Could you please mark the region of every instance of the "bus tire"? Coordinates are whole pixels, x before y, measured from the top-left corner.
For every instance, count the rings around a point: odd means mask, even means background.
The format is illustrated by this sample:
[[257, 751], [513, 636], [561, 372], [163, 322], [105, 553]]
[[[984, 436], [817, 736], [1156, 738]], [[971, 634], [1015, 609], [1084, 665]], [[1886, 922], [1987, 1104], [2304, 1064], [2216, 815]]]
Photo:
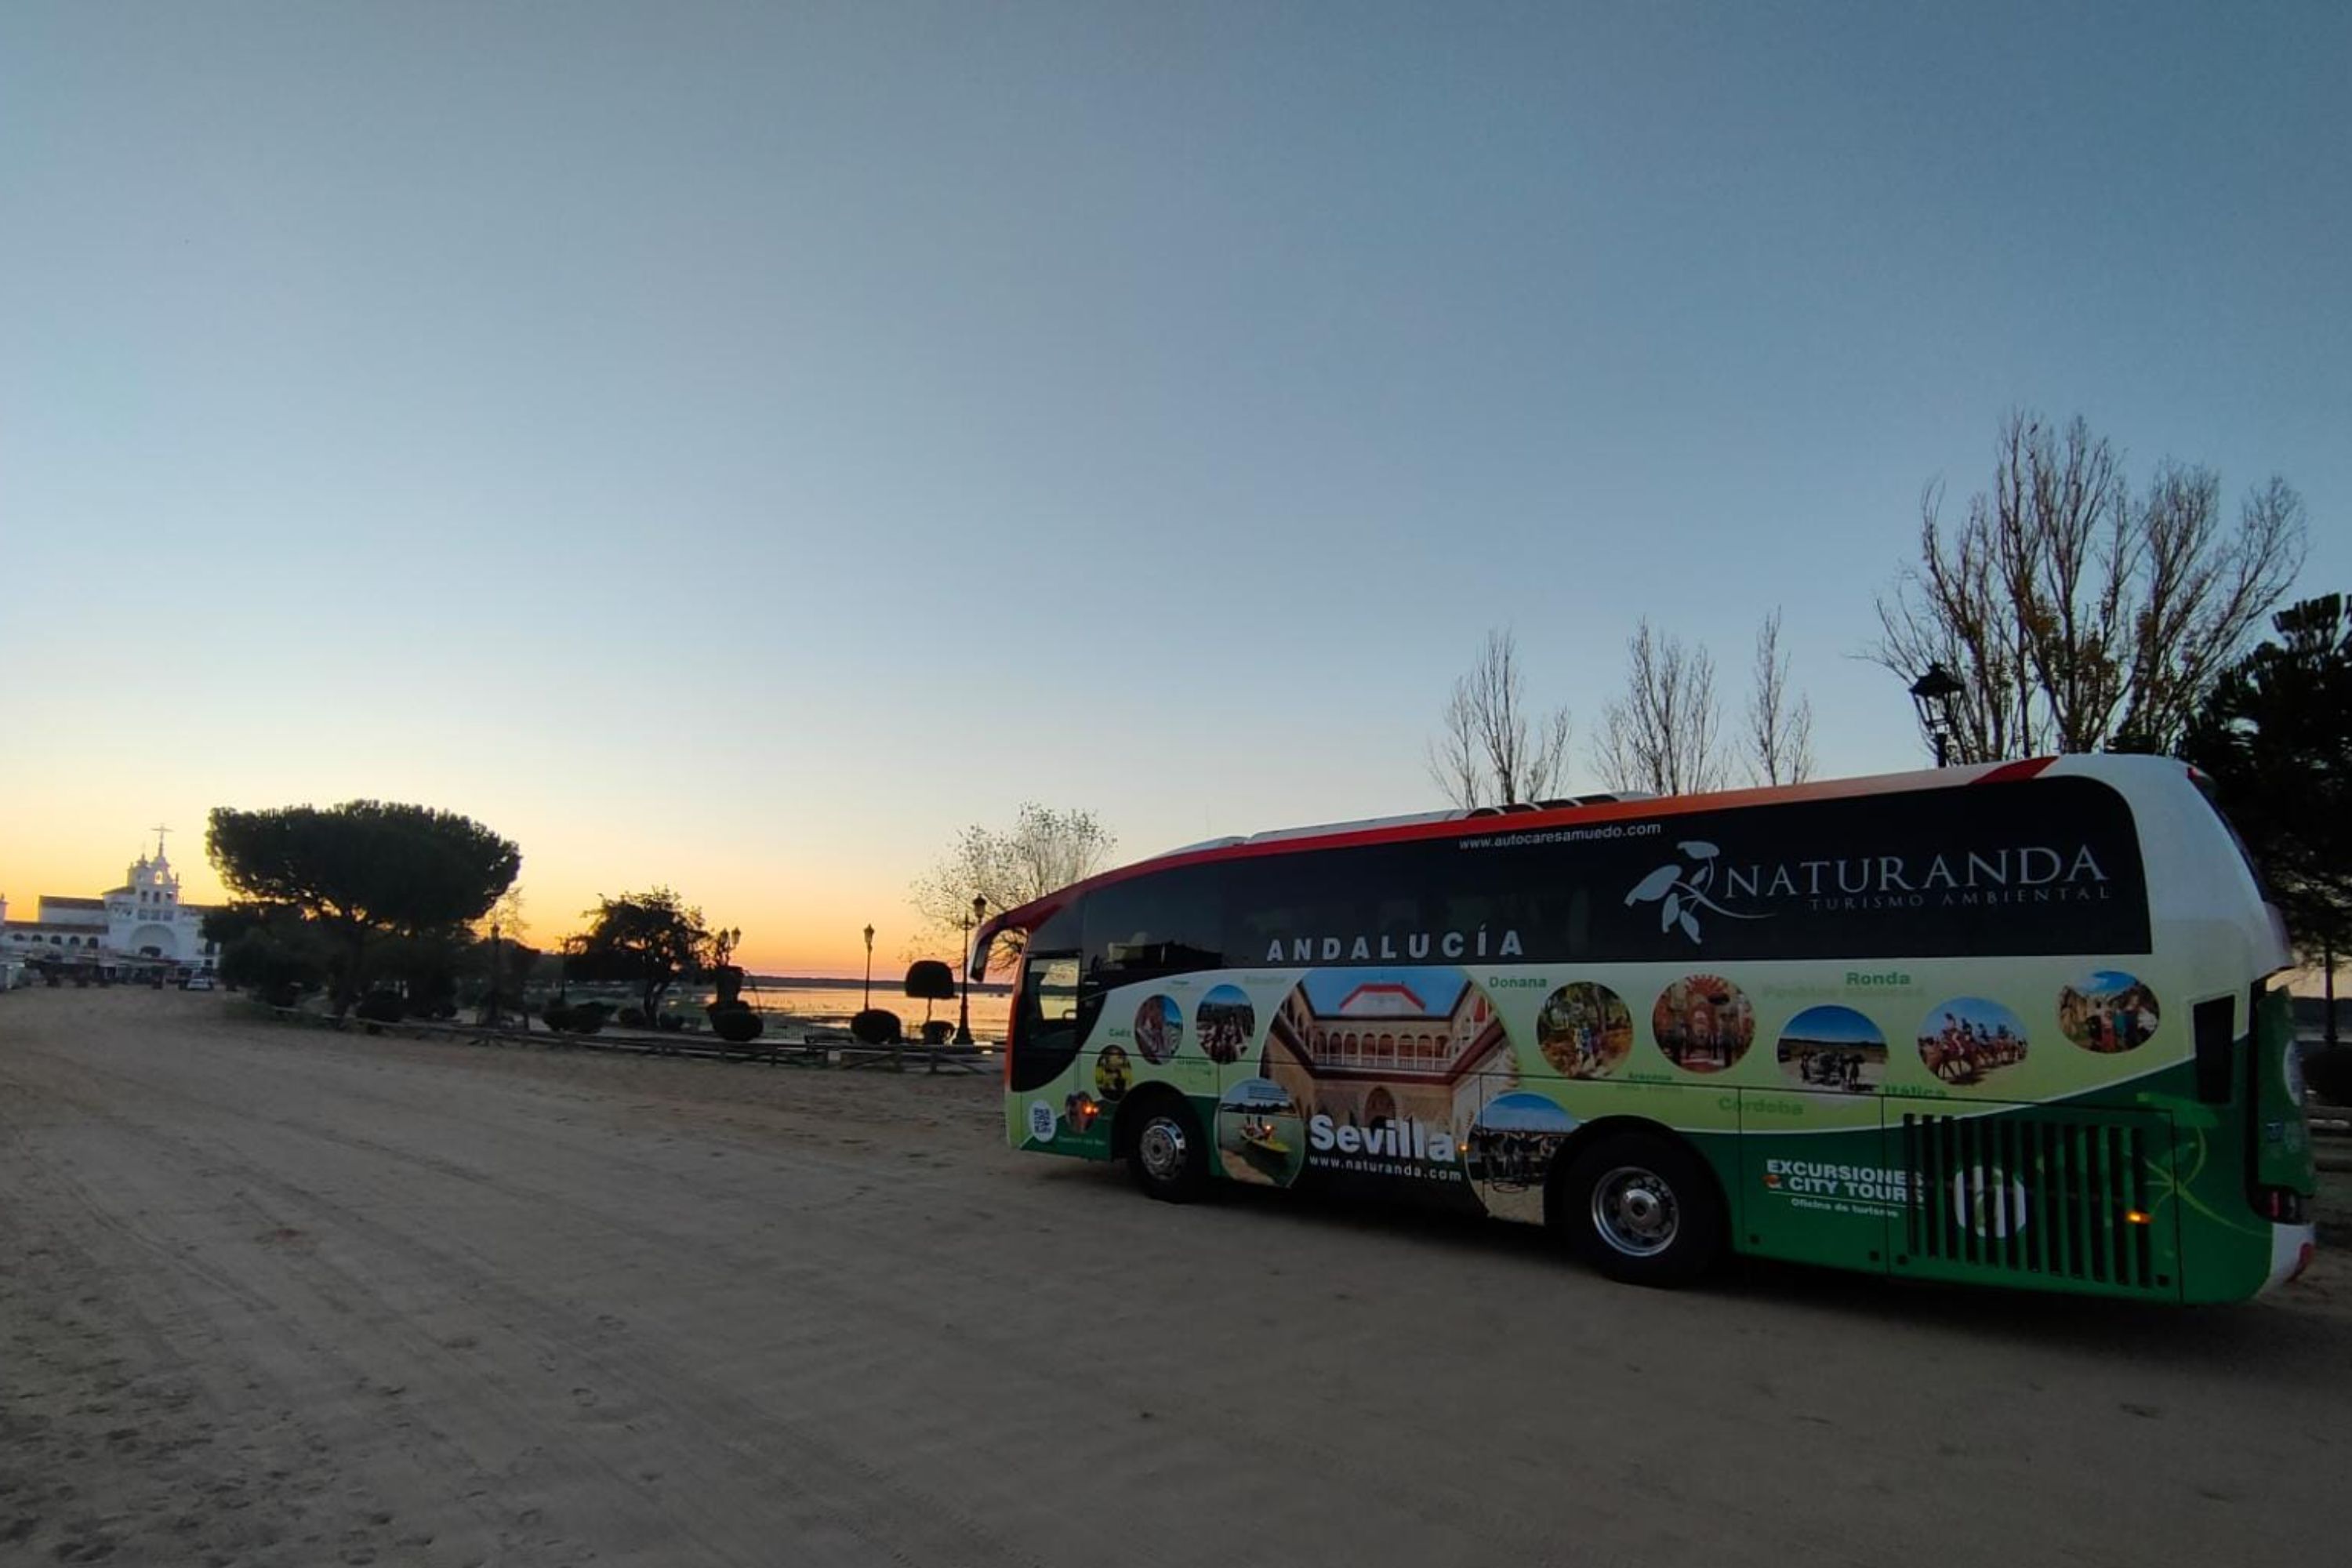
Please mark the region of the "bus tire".
[[1580, 1152], [1563, 1173], [1553, 1214], [1573, 1249], [1601, 1274], [1623, 1282], [1666, 1289], [1693, 1283], [1707, 1272], [1722, 1252], [1727, 1231], [1722, 1201], [1710, 1171], [1687, 1144], [1662, 1133], [1631, 1131], [1611, 1133]]
[[1131, 1129], [1121, 1130], [1129, 1172], [1138, 1187], [1147, 1195], [1164, 1202], [1181, 1203], [1195, 1200], [1205, 1189], [1209, 1176], [1207, 1145], [1191, 1105], [1179, 1094], [1165, 1091], [1129, 1109], [1136, 1120]]

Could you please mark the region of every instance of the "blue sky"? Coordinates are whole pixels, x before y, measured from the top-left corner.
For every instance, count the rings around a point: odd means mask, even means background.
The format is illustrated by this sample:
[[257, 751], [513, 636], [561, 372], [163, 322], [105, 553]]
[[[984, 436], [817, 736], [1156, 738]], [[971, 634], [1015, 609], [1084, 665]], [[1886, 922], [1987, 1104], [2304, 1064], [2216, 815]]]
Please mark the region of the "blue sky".
[[[1352, 968], [1307, 971], [1300, 982], [1317, 1016], [1337, 1017], [1345, 1003], [1359, 991], [1370, 986], [1401, 987], [1422, 1004], [1426, 1011], [1414, 1016], [1444, 1016], [1450, 1012], [1469, 982], [1462, 970], [1453, 966], [1418, 966], [1393, 968]], [[1380, 1015], [1374, 1014], [1367, 1021], [1378, 1024]]]
[[0, 34], [0, 637], [16, 673], [0, 891], [110, 876], [151, 821], [196, 828], [208, 806], [383, 795], [464, 809], [518, 838], [545, 936], [594, 893], [669, 880], [745, 930], [754, 962], [854, 964], [859, 925], [903, 931], [902, 888], [962, 822], [1003, 820], [1024, 796], [1097, 809], [1135, 855], [1208, 836], [1435, 805], [1422, 748], [1448, 687], [1492, 626], [1515, 628], [1538, 696], [1574, 709], [1578, 783], [1636, 616], [1711, 647], [1736, 704], [1758, 616], [1779, 605], [1827, 773], [1916, 763], [1901, 682], [1853, 657], [1913, 539], [1923, 485], [1981, 486], [2005, 410], [2080, 413], [2126, 449], [2136, 479], [2165, 455], [2213, 465], [2232, 500], [2274, 471], [2304, 492], [2315, 531], [2307, 592], [2352, 585], [2352, 11], [2341, 6], [1837, 6], [13, 5]]
[[1885, 1045], [1883, 1033], [1866, 1016], [1853, 1009], [1837, 1005], [1822, 1005], [1806, 1009], [1794, 1016], [1782, 1031], [1783, 1038], [1845, 1045]]

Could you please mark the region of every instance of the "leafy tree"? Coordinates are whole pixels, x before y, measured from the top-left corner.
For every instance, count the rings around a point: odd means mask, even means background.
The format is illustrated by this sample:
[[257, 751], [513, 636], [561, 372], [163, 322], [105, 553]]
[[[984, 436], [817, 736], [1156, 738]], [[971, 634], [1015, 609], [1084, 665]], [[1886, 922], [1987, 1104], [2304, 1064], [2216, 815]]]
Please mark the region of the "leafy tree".
[[939, 1001], [957, 999], [958, 994], [953, 971], [948, 963], [935, 960], [921, 960], [911, 964], [907, 972], [904, 983], [904, 993], [908, 997], [926, 1000], [925, 1027], [930, 1025], [933, 1005]]
[[2301, 499], [2275, 476], [2243, 500], [2235, 531], [2224, 529], [2219, 479], [2210, 469], [2165, 461], [2137, 500], [2126, 480], [2121, 455], [2078, 417], [2060, 429], [2035, 415], [2017, 413], [2001, 426], [1992, 489], [1972, 496], [1964, 522], [1948, 530], [1941, 516], [1941, 487], [1931, 485], [1923, 500], [1919, 562], [1877, 605], [1882, 636], [1867, 655], [1907, 681], [1939, 662], [1965, 686], [1951, 706], [1953, 760], [1973, 762], [2107, 748], [2165, 752], [2177, 745], [2200, 699], [2293, 583], [2307, 547]]
[[299, 994], [323, 987], [331, 973], [335, 953], [324, 932], [297, 908], [239, 901], [207, 912], [203, 922], [205, 938], [220, 945], [219, 973], [225, 983], [251, 990], [274, 1005], [289, 1005]]
[[1687, 645], [1673, 635], [1655, 633], [1644, 617], [1628, 644], [1629, 668], [1625, 699], [1607, 705], [1593, 761], [1606, 786], [1613, 791], [1643, 791], [1662, 795], [1699, 793], [1721, 787], [1728, 770], [1719, 744], [1720, 711], [1715, 693], [1712, 658], [1703, 646]]
[[445, 1016], [455, 1008], [461, 982], [471, 982], [487, 975], [488, 962], [487, 945], [462, 926], [453, 926], [396, 935], [379, 943], [371, 954], [366, 980], [370, 986], [389, 988], [405, 998], [415, 1010]]
[[2261, 868], [2299, 950], [2321, 967], [2326, 982], [2327, 1038], [2336, 1041], [2334, 976], [2335, 961], [2352, 945], [2352, 623], [2344, 595], [2331, 595], [2298, 603], [2273, 617], [2278, 640], [2266, 641], [2221, 676], [2190, 727], [2181, 754], [2210, 777], [2217, 796]]
[[514, 881], [521, 860], [516, 845], [465, 816], [413, 805], [359, 800], [327, 808], [299, 806], [248, 812], [221, 806], [211, 814], [205, 847], [228, 889], [247, 900], [296, 910], [320, 928], [333, 944], [332, 1000], [338, 1017], [347, 1011], [363, 985], [372, 948], [388, 936], [418, 937], [464, 925], [483, 915]]
[[1482, 654], [1470, 671], [1457, 679], [1442, 716], [1440, 735], [1430, 746], [1428, 764], [1433, 778], [1454, 803], [1463, 808], [1539, 801], [1553, 795], [1564, 781], [1566, 753], [1570, 732], [1570, 711], [1562, 706], [1538, 716], [1528, 709], [1513, 632], [1490, 630]]
[[601, 900], [597, 907], [584, 912], [590, 930], [564, 941], [564, 972], [570, 978], [625, 982], [638, 986], [643, 1012], [649, 1017], [658, 1015], [661, 999], [674, 983], [699, 975], [716, 955], [714, 937], [698, 908], [686, 905], [675, 891], [662, 886], [646, 892]]
[[[1000, 831], [975, 824], [962, 830], [949, 851], [910, 889], [909, 902], [938, 934], [962, 933], [975, 894], [985, 898], [992, 913], [1017, 907], [1091, 875], [1107, 864], [1118, 840], [1092, 813], [1080, 809], [1053, 809], [1031, 801], [1019, 806], [1013, 827]], [[996, 953], [1018, 959], [1021, 933], [1011, 932], [995, 945]]]

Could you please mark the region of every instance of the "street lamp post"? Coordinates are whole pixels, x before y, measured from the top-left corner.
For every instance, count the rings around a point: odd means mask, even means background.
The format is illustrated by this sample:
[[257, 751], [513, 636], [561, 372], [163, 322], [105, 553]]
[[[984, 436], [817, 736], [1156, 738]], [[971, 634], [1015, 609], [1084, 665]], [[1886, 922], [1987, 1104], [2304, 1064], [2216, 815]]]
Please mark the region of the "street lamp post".
[[971, 931], [983, 921], [987, 901], [984, 895], [976, 895], [971, 903], [969, 917], [962, 924], [965, 936], [958, 1028], [952, 1041], [957, 1045], [969, 1046], [974, 1043], [969, 1022], [969, 1001], [971, 974]]
[[1949, 742], [1953, 727], [1951, 701], [1965, 690], [1964, 684], [1939, 662], [1932, 662], [1928, 668], [1908, 689], [1922, 727], [1927, 730], [1934, 744], [1937, 766], [1940, 769], [1948, 764]]
[[871, 1012], [871, 966], [873, 947], [876, 931], [869, 923], [863, 931], [866, 952], [865, 996], [864, 1008]]
[[499, 995], [500, 972], [499, 959], [500, 934], [500, 923], [494, 919], [490, 931], [489, 976], [490, 984], [486, 1026], [494, 1028], [500, 1026], [500, 999]]

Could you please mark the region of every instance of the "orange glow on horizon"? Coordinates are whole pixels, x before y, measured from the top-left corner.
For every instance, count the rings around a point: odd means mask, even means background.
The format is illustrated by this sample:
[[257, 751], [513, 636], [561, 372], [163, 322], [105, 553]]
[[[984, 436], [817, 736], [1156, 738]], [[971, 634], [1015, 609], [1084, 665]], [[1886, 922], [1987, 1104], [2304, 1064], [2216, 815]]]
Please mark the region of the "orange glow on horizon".
[[[524, 942], [546, 951], [584, 926], [582, 914], [604, 896], [640, 891], [666, 883], [703, 910], [709, 924], [743, 930], [735, 960], [752, 973], [856, 980], [866, 973], [863, 927], [877, 927], [871, 966], [877, 983], [897, 983], [915, 958], [936, 958], [961, 969], [958, 934], [927, 938], [904, 897], [905, 876], [894, 889], [887, 873], [870, 878], [795, 878], [788, 890], [740, 865], [684, 866], [668, 877], [635, 873], [608, 841], [595, 856], [535, 855], [525, 841], [521, 891]], [[93, 897], [121, 884], [131, 863], [155, 851], [154, 836], [107, 821], [37, 833], [20, 816], [0, 826], [0, 889], [9, 920], [34, 920], [41, 896]], [[181, 879], [183, 901], [202, 906], [226, 902], [230, 897], [202, 849], [202, 834], [175, 827], [166, 841], [167, 858]], [[623, 866], [612, 875], [576, 868], [598, 861]]]

